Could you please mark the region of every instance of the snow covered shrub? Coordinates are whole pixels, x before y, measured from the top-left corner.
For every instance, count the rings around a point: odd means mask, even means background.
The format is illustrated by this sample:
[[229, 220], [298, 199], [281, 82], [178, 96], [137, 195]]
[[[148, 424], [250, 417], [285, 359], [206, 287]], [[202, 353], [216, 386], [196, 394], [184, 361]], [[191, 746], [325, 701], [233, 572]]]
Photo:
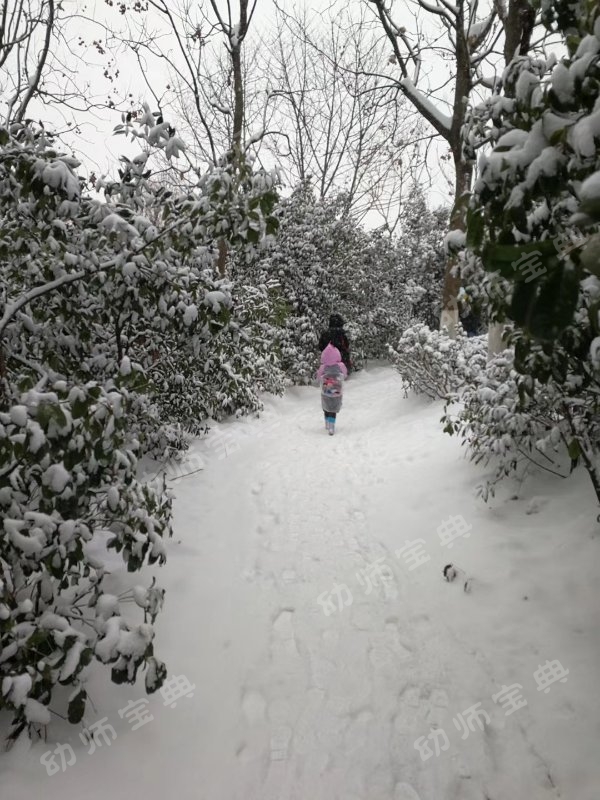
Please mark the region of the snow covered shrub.
[[452, 339], [444, 332], [432, 330], [425, 324], [416, 324], [404, 331], [397, 345], [389, 348], [389, 356], [402, 378], [405, 390], [411, 390], [418, 394], [423, 394], [432, 399], [445, 399], [462, 388], [480, 370], [484, 367], [486, 359], [486, 347], [482, 338], [469, 338], [459, 328], [456, 338]]
[[327, 326], [330, 313], [338, 313], [344, 318], [351, 345], [353, 362], [359, 368], [366, 358], [387, 358], [387, 343], [395, 340], [414, 318], [429, 312], [432, 299], [440, 296], [444, 262], [443, 245], [443, 214], [428, 213], [424, 204], [409, 203], [404, 231], [398, 239], [373, 231], [365, 231], [347, 212], [347, 203], [344, 195], [318, 200], [308, 182], [297, 187], [290, 197], [282, 200], [278, 209], [280, 227], [277, 239], [266, 257], [253, 264], [236, 264], [235, 278], [258, 285], [269, 280], [277, 284], [271, 289], [273, 338], [280, 364], [289, 382], [306, 383], [311, 380], [318, 362], [318, 334]]
[[559, 59], [528, 56], [515, 57], [505, 70], [501, 90], [488, 101], [473, 110], [470, 141], [482, 151], [467, 218], [467, 246], [502, 291], [489, 293], [488, 306], [491, 319], [510, 320], [513, 328], [504, 341], [514, 349], [515, 369], [554, 398], [570, 433], [569, 448], [588, 471], [600, 502], [600, 475], [597, 467], [600, 444], [594, 417], [580, 413], [584, 405], [594, 411], [600, 386], [600, 371], [597, 356], [600, 339], [600, 258], [597, 246], [600, 215], [600, 161], [596, 118], [600, 92], [600, 9], [596, 3], [549, 1], [542, 4], [542, 18], [548, 29], [563, 35], [565, 54]]
[[594, 392], [575, 390], [570, 395], [553, 382], [542, 383], [521, 374], [515, 369], [512, 351], [506, 351], [491, 359], [486, 368], [472, 375], [471, 382], [460, 395], [460, 410], [453, 414], [448, 402], [443, 419], [447, 433], [460, 435], [474, 463], [494, 466], [494, 477], [480, 490], [485, 498], [492, 494], [496, 483], [504, 477], [523, 477], [527, 470], [535, 467], [566, 477], [569, 471], [564, 468], [570, 463], [571, 472], [579, 460], [588, 457], [596, 460], [599, 454], [597, 444], [600, 431], [598, 394]]
[[13, 738], [28, 724], [44, 725], [50, 722], [50, 705], [55, 684], [74, 686], [67, 713], [71, 722], [82, 720], [86, 696], [82, 681], [85, 668], [93, 658], [110, 665], [114, 682], [133, 682], [140, 666], [146, 667], [146, 689], [152, 692], [160, 686], [166, 667], [154, 657], [152, 624], [162, 604], [163, 590], [136, 588], [133, 598], [142, 610], [142, 621], [138, 625], [121, 615], [120, 600], [105, 588], [106, 563], [101, 550], [106, 547], [121, 553], [129, 571], [138, 571], [144, 564], [165, 561], [164, 536], [170, 535], [170, 500], [160, 487], [140, 483], [136, 478], [137, 448], [128, 435], [129, 391], [123, 386], [102, 387], [94, 383], [69, 387], [66, 382], [41, 380], [37, 385], [25, 390], [8, 411], [0, 412], [0, 508], [4, 531], [0, 539], [0, 708], [13, 710]]
[[271, 309], [268, 287], [234, 284], [230, 287], [231, 307], [220, 329], [213, 337], [210, 354], [205, 359], [198, 389], [202, 395], [207, 417], [218, 420], [232, 414], [240, 415], [258, 411], [262, 408], [260, 392], [282, 393], [284, 387], [283, 374], [279, 366], [276, 351], [273, 345], [270, 321]]
[[451, 398], [446, 406], [443, 422], [447, 433], [460, 435], [472, 461], [485, 466], [492, 463], [495, 469], [495, 476], [482, 491], [485, 497], [492, 493], [494, 484], [503, 477], [519, 475], [524, 467], [537, 464], [557, 470], [560, 466], [559, 449], [563, 439], [559, 418], [546, 387], [542, 384], [536, 386], [535, 399], [524, 390], [530, 384], [514, 368], [512, 352], [506, 351], [492, 358], [484, 369], [472, 376], [472, 380], [460, 396], [460, 410], [454, 415], [449, 411], [450, 405], [456, 398]]
[[[18, 124], [0, 132], [0, 507], [3, 532], [0, 547], [0, 707], [13, 711], [13, 737], [30, 724], [47, 724], [56, 684], [73, 685], [67, 717], [77, 723], [85, 714], [84, 668], [92, 659], [110, 665], [114, 682], [133, 682], [142, 667], [148, 692], [160, 687], [167, 668], [153, 655], [153, 624], [164, 594], [157, 586], [132, 588], [141, 620], [122, 617], [119, 599], [106, 591], [107, 549], [119, 552], [130, 572], [165, 559], [163, 538], [171, 532], [170, 499], [163, 487], [138, 482], [137, 459], [156, 446], [177, 444], [177, 437], [198, 425], [212, 412], [256, 407], [256, 387], [265, 381], [260, 335], [263, 295], [249, 296], [233, 308], [232, 291], [213, 275], [216, 242], [226, 236], [228, 246], [250, 256], [276, 224], [270, 213], [276, 199], [272, 176], [233, 171], [228, 163], [201, 177], [197, 190], [181, 198], [149, 183], [148, 153], [124, 162], [119, 183], [98, 182], [108, 201], [85, 196], [75, 170], [79, 163], [58, 153], [44, 130]], [[146, 143], [176, 151], [172, 131], [147, 111], [133, 132]]]
[[[582, 298], [581, 284], [600, 272], [595, 244], [599, 218], [600, 159], [594, 117], [600, 94], [598, 60], [600, 53], [600, 28], [598, 4], [544, 1], [542, 18], [549, 30], [562, 32], [566, 54], [558, 61], [554, 55], [547, 57], [517, 56], [506, 69], [500, 91], [472, 111], [470, 141], [486, 153], [480, 159], [468, 216], [467, 246], [481, 258], [485, 269], [500, 276], [511, 288], [510, 297], [493, 305], [504, 305], [503, 312], [529, 335], [530, 349], [559, 338], [574, 319]], [[590, 335], [600, 334], [598, 320], [592, 314]], [[525, 350], [516, 353], [517, 368]], [[492, 145], [491, 153], [483, 144]]]

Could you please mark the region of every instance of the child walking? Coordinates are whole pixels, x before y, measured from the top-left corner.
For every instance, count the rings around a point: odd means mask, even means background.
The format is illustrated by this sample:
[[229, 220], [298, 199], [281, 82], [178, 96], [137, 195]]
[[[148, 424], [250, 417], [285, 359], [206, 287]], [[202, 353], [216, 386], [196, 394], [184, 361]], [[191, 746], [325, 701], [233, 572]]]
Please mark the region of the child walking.
[[325, 348], [321, 355], [321, 364], [317, 373], [317, 378], [320, 382], [321, 388], [321, 399], [325, 420], [325, 427], [330, 435], [334, 435], [336, 417], [342, 406], [342, 384], [348, 373], [339, 350], [330, 343]]

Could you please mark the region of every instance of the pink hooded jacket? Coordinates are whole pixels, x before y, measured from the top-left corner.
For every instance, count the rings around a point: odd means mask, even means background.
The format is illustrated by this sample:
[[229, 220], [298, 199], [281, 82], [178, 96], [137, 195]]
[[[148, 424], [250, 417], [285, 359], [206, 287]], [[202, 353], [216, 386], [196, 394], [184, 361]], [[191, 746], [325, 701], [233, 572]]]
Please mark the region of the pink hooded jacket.
[[345, 379], [347, 376], [347, 368], [341, 359], [341, 355], [338, 349], [331, 344], [328, 344], [321, 354], [321, 365], [317, 372], [317, 379], [321, 380], [325, 368], [331, 366], [336, 366], [337, 364]]

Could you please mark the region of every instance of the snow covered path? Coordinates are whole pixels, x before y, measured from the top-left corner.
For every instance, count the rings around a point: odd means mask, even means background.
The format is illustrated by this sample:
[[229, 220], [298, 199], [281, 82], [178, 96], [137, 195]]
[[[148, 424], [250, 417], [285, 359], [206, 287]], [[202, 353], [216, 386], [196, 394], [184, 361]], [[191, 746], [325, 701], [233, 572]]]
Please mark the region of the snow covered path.
[[[206, 468], [177, 482], [176, 529], [167, 567], [157, 573], [168, 599], [158, 625], [156, 653], [167, 661], [170, 676], [184, 676], [196, 688], [171, 708], [156, 694], [148, 706], [155, 719], [136, 730], [117, 712], [143, 694], [138, 688], [114, 687], [96, 676], [96, 703], [119, 737], [90, 756], [68, 725], [54, 730], [54, 741], [70, 741], [78, 756], [77, 764], [50, 778], [39, 762], [44, 744], [0, 762], [0, 781], [12, 789], [1, 800], [21, 800], [42, 791], [49, 798], [77, 797], [78, 786], [89, 800], [135, 796], [156, 800], [175, 794], [182, 800], [407, 800], [590, 800], [598, 796], [600, 769], [594, 754], [600, 717], [595, 683], [600, 652], [592, 593], [598, 562], [591, 495], [585, 486], [553, 484], [554, 497], [498, 502], [491, 510], [475, 498], [474, 488], [482, 473], [464, 461], [457, 441], [440, 433], [441, 407], [403, 398], [398, 378], [390, 368], [377, 367], [350, 379], [335, 437], [325, 435], [316, 389], [295, 389], [285, 399], [270, 401], [263, 419], [235, 421], [218, 427], [196, 449]], [[442, 579], [442, 567], [452, 560], [474, 578], [470, 594]], [[539, 666], [556, 661], [569, 671], [567, 681], [556, 672], [547, 692], [541, 691]], [[458, 532], [449, 547], [438, 529], [452, 518]], [[569, 591], [574, 609], [569, 614], [563, 601]], [[505, 685], [514, 694], [497, 697]], [[460, 536], [460, 517], [469, 528]]]

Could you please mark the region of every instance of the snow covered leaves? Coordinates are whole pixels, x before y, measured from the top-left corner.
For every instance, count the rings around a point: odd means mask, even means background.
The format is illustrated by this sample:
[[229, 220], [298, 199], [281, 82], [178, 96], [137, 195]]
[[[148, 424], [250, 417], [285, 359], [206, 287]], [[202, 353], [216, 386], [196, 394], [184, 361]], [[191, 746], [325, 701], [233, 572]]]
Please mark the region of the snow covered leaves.
[[[480, 256], [486, 270], [499, 273], [515, 287], [509, 303], [504, 305], [504, 312], [536, 342], [555, 342], [572, 324], [585, 300], [581, 295], [581, 283], [599, 271], [596, 248], [588, 240], [600, 220], [600, 190], [598, 152], [600, 129], [596, 107], [600, 91], [598, 60], [600, 53], [600, 23], [594, 21], [597, 11], [588, 16], [578, 10], [576, 24], [579, 36], [571, 29], [565, 34], [570, 52], [558, 64], [553, 56], [547, 60], [525, 57], [513, 59], [504, 76], [504, 95], [497, 95], [472, 112], [473, 125], [494, 145], [492, 152], [482, 156], [468, 214], [467, 246]], [[592, 333], [600, 333], [598, 321], [593, 314], [590, 318]], [[483, 134], [479, 118], [487, 117], [489, 125]], [[557, 240], [573, 242], [569, 248], [555, 246]], [[536, 260], [535, 269], [523, 270], [524, 260], [532, 268], [532, 258]]]
[[388, 349], [390, 357], [401, 376], [406, 390], [410, 389], [419, 394], [423, 394], [432, 399], [445, 399], [456, 391], [485, 365], [486, 347], [480, 338], [467, 338], [461, 329], [456, 338], [452, 339], [443, 331], [430, 330], [428, 326], [423, 324], [416, 324], [406, 329], [395, 346]]
[[[146, 453], [184, 447], [186, 431], [200, 429], [208, 417], [259, 406], [257, 379], [268, 374], [265, 336], [252, 337], [264, 318], [265, 292], [258, 291], [233, 306], [232, 285], [214, 277], [215, 241], [222, 238], [244, 258], [254, 254], [277, 225], [271, 212], [276, 199], [276, 176], [225, 163], [200, 179], [196, 191], [177, 196], [149, 180], [148, 155], [121, 159], [120, 181], [99, 180], [94, 188], [105, 193], [105, 203], [83, 192], [76, 161], [51, 149], [46, 131], [23, 125], [14, 133], [0, 132], [0, 257], [4, 266], [0, 280], [0, 379], [0, 511], [2, 516], [0, 600], [0, 678], [7, 679], [0, 703], [14, 712], [14, 736], [30, 724], [46, 724], [56, 682], [76, 687], [67, 716], [76, 722], [87, 699], [81, 685], [91, 658], [111, 666], [113, 681], [134, 681], [138, 670], [145, 667], [148, 692], [160, 688], [166, 667], [154, 656], [152, 623], [162, 604], [162, 590], [138, 588], [133, 597], [143, 621], [122, 615], [119, 599], [105, 593], [106, 565], [122, 560], [129, 572], [166, 561], [165, 539], [171, 532], [171, 500], [164, 484], [140, 483], [137, 474], [138, 459]], [[145, 119], [137, 132], [152, 146], [169, 145], [170, 156], [182, 148], [168, 130]], [[29, 687], [24, 695], [14, 687], [19, 675]]]
[[[567, 52], [557, 64], [556, 58], [515, 57], [503, 76], [503, 92], [472, 111], [474, 141], [493, 145], [492, 151], [481, 156], [467, 218], [467, 249], [463, 264], [463, 277], [484, 287], [495, 286], [502, 291], [478, 295], [492, 321], [513, 323], [505, 331], [504, 343], [514, 351], [514, 367], [524, 378], [512, 375], [496, 388], [508, 387], [514, 416], [499, 424], [500, 396], [495, 392], [484, 402], [480, 380], [467, 392], [462, 431], [481, 459], [488, 460], [490, 447], [500, 455], [500, 474], [512, 471], [521, 460], [538, 461], [538, 440], [547, 445], [547, 431], [559, 436], [561, 447], [553, 441], [550, 448], [556, 452], [565, 446], [573, 467], [581, 461], [587, 468], [599, 499], [600, 483], [596, 467], [600, 441], [597, 423], [600, 374], [597, 355], [600, 338], [600, 252], [597, 233], [600, 220], [599, 102], [600, 96], [600, 18], [597, 4], [551, 2], [545, 5], [543, 15], [549, 27], [562, 33]], [[501, 364], [492, 364], [482, 379], [495, 385]]]
[[[49, 391], [26, 390], [10, 413], [0, 413], [0, 460], [3, 465], [0, 501], [5, 536], [0, 537], [0, 560], [6, 566], [0, 585], [0, 677], [4, 676], [1, 705], [14, 711], [15, 737], [26, 724], [48, 724], [54, 684], [79, 686], [83, 670], [94, 657], [113, 665], [113, 675], [133, 681], [138, 668], [153, 658], [151, 624], [137, 625], [121, 616], [119, 600], [104, 589], [105, 567], [102, 543], [121, 552], [129, 570], [139, 569], [142, 564], [165, 560], [164, 537], [170, 534], [170, 502], [158, 489], [137, 482], [135, 449], [127, 439], [127, 392], [107, 392], [95, 385], [69, 390], [59, 381]], [[148, 589], [138, 588], [135, 600], [151, 623], [162, 605], [163, 591], [153, 586]], [[68, 719], [79, 721], [85, 705], [85, 692], [79, 688], [69, 704]], [[152, 672], [154, 678], [165, 670], [155, 666]]]
[[544, 240], [523, 244], [508, 245], [490, 244], [482, 251], [482, 261], [487, 270], [499, 272], [502, 277], [514, 284], [509, 311], [510, 317], [518, 325], [540, 341], [556, 339], [572, 321], [578, 303], [580, 278], [573, 264], [562, 259], [553, 241]]

